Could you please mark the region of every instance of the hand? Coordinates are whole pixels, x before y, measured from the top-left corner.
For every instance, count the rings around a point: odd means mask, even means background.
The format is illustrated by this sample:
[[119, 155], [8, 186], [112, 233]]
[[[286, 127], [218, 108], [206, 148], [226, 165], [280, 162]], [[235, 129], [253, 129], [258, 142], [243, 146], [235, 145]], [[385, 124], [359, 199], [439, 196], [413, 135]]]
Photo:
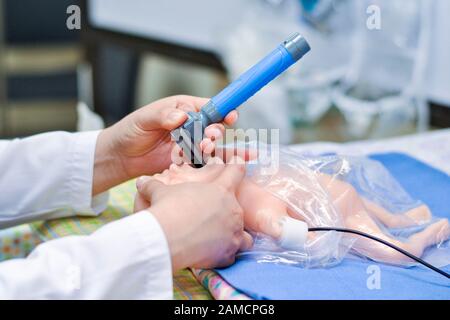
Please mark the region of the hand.
[[252, 237], [244, 231], [243, 212], [235, 197], [235, 193], [245, 174], [245, 166], [240, 164], [223, 165], [222, 171], [214, 181], [208, 183], [190, 182], [173, 185], [166, 185], [161, 182], [151, 178], [139, 179], [137, 184], [138, 192], [135, 203], [135, 212], [147, 208], [156, 217], [165, 233], [171, 253], [173, 270], [176, 271], [187, 267], [206, 268], [222, 267], [232, 264], [235, 260], [236, 251], [252, 247]]
[[[99, 135], [96, 146], [94, 172], [93, 195], [100, 193], [120, 183], [142, 175], [151, 175], [166, 169], [170, 165], [172, 153], [181, 151], [170, 138], [170, 131], [180, 126], [187, 118], [187, 111], [199, 111], [201, 107], [207, 103], [209, 99], [189, 96], [173, 96], [155, 102], [143, 107], [129, 115], [114, 125], [102, 131]], [[208, 143], [202, 143], [202, 147], [207, 146], [211, 147], [211, 142], [222, 137], [225, 129], [223, 124], [214, 124], [205, 129], [205, 135]], [[237, 120], [237, 111], [232, 111], [224, 120], [224, 124], [231, 125]]]

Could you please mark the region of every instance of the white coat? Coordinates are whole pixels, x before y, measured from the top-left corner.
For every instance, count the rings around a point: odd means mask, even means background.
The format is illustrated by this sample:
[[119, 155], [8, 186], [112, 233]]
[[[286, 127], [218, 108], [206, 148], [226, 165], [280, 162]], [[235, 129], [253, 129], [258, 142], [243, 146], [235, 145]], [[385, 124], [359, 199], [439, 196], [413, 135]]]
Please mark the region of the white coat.
[[[108, 224], [89, 236], [70, 236], [46, 242], [40, 245], [25, 259], [16, 259], [0, 262], [0, 299], [165, 299], [172, 298], [172, 276], [170, 256], [167, 242], [162, 229], [151, 213], [146, 210]], [[0, 141], [0, 229], [23, 223], [78, 214], [96, 215], [106, 207], [107, 193], [91, 198], [95, 146], [98, 132], [69, 133], [61, 132], [52, 132], [21, 139]]]

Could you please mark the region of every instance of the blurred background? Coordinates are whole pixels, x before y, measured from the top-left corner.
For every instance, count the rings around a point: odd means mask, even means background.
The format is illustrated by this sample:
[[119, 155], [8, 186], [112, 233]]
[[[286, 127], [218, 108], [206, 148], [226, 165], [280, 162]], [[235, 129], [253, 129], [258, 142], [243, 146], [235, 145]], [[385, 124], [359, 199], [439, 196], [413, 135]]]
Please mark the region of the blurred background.
[[[256, 62], [294, 31], [302, 33], [311, 44], [312, 51], [294, 67], [266, 87], [240, 108], [239, 128], [280, 128], [282, 143], [297, 143], [322, 140], [338, 142], [365, 139], [376, 139], [450, 127], [450, 0], [440, 0], [161, 0], [157, 1], [135, 0], [0, 0], [0, 134], [2, 138], [18, 137], [53, 130], [94, 130], [114, 123], [138, 107], [165, 96], [176, 94], [212, 96]], [[75, 27], [79, 13], [79, 28]]]

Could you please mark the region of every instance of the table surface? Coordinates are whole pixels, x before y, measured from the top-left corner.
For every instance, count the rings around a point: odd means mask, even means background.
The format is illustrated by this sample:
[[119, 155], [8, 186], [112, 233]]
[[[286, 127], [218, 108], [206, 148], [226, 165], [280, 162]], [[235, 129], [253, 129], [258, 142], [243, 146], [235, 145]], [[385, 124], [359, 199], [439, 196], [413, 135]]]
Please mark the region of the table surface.
[[378, 140], [373, 140], [344, 143], [336, 143], [320, 142], [297, 145], [293, 146], [294, 150], [306, 154], [317, 155], [323, 153], [328, 153], [332, 152], [340, 154], [362, 156], [375, 153], [399, 152], [404, 153], [424, 162], [450, 175], [450, 129], [440, 130], [400, 137]]

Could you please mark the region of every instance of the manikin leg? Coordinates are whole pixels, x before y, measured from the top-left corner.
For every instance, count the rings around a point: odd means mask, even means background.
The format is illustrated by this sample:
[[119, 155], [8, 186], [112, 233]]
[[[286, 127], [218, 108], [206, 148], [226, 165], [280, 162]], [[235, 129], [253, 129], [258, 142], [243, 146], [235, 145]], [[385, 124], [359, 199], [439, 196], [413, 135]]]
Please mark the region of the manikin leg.
[[386, 226], [390, 228], [403, 228], [421, 224], [428, 223], [431, 219], [431, 213], [428, 207], [424, 205], [414, 208], [402, 214], [393, 214], [373, 202], [363, 198], [361, 198], [365, 206], [370, 213]]
[[[440, 243], [450, 237], [450, 227], [447, 220], [441, 220], [429, 226], [422, 231], [411, 236], [407, 242], [402, 242], [392, 237], [385, 234], [371, 217], [370, 213], [377, 217], [380, 221], [390, 227], [401, 227], [410, 226], [416, 224], [418, 220], [429, 219], [429, 211], [426, 207], [422, 206], [399, 215], [392, 214], [375, 204], [362, 199], [354, 188], [349, 184], [332, 178], [328, 176], [321, 176], [320, 180], [322, 184], [330, 194], [333, 200], [333, 203], [344, 219], [344, 224], [346, 228], [358, 230], [382, 239], [391, 243], [417, 256], [421, 256], [426, 247]], [[400, 264], [411, 261], [408, 257], [382, 244], [366, 238], [359, 237], [353, 249], [372, 259], [396, 264]]]

